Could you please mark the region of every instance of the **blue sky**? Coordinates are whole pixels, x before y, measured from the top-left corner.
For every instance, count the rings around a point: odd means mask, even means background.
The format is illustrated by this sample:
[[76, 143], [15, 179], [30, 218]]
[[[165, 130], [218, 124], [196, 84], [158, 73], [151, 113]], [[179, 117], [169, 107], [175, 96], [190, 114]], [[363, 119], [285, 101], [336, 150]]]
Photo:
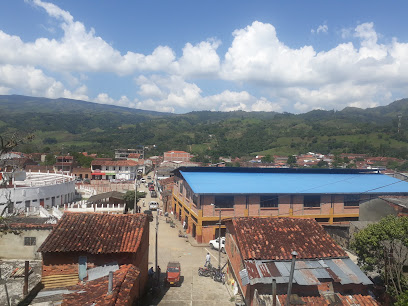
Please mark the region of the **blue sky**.
[[405, 15], [408, 10], [406, 1], [224, 1], [102, 1], [84, 0], [80, 1], [2, 0], [0, 4], [0, 94], [19, 94], [54, 98], [63, 97], [136, 108], [181, 113], [197, 110], [231, 111], [235, 110], [256, 111], [271, 111], [301, 113], [316, 109], [342, 109], [348, 106], [365, 108], [388, 104], [395, 100], [408, 97], [408, 22]]

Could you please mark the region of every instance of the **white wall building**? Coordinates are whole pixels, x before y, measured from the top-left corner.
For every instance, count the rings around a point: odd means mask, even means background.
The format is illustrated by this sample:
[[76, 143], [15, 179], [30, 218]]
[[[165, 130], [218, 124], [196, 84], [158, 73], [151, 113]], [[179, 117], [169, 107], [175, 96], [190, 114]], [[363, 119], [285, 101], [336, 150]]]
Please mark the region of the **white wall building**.
[[40, 206], [47, 208], [58, 205], [62, 205], [73, 201], [75, 196], [75, 182], [73, 176], [54, 173], [20, 172], [15, 173], [0, 173], [3, 178], [3, 182], [8, 182], [0, 187], [0, 210], [2, 211], [9, 199], [12, 203], [8, 210], [8, 213], [25, 212], [38, 208]]

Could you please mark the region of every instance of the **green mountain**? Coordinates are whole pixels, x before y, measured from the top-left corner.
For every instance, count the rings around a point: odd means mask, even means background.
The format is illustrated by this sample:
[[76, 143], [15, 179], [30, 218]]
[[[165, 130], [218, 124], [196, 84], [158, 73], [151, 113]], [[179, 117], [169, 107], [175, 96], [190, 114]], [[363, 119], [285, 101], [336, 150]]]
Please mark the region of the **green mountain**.
[[18, 149], [25, 151], [61, 150], [62, 145], [72, 151], [110, 152], [119, 147], [134, 147], [139, 144], [157, 146], [150, 154], [159, 154], [166, 150], [172, 149], [189, 151], [201, 157], [206, 156], [244, 156], [256, 154], [288, 155], [313, 151], [323, 153], [338, 153], [342, 152], [389, 156], [408, 159], [408, 99], [399, 100], [388, 105], [369, 109], [347, 108], [341, 111], [328, 111], [318, 110], [296, 115], [288, 113], [262, 112], [221, 112], [199, 111], [180, 115], [140, 110], [68, 99], [50, 99], [19, 96], [0, 96], [0, 134], [16, 131], [29, 131], [35, 134], [35, 141]]

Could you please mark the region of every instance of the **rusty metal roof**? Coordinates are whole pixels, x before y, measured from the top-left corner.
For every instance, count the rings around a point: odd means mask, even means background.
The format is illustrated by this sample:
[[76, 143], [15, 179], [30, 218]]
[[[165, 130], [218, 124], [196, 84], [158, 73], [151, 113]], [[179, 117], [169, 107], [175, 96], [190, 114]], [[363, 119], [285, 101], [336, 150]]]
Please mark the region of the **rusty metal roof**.
[[[368, 285], [372, 284], [371, 280], [359, 269], [359, 267], [348, 258], [340, 259], [310, 260], [297, 260], [295, 265], [294, 278], [293, 282], [302, 285], [320, 285], [320, 279], [330, 279], [341, 284], [359, 284]], [[248, 274], [249, 282], [252, 285], [259, 283], [268, 284], [272, 283], [272, 279], [275, 278], [277, 283], [288, 283], [291, 264], [291, 261], [274, 261], [252, 260], [245, 260], [245, 266]]]

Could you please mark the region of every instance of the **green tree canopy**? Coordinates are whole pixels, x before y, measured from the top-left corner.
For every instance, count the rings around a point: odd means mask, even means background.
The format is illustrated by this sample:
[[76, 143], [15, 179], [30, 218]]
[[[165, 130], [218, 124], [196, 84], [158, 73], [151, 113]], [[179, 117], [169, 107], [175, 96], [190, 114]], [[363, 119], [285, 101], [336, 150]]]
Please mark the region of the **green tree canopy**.
[[[135, 192], [131, 190], [128, 190], [124, 196], [124, 199], [126, 203], [128, 211], [129, 210], [134, 208]], [[146, 192], [143, 192], [137, 191], [137, 201], [141, 198], [145, 198], [146, 196]]]
[[403, 273], [403, 267], [408, 264], [408, 217], [402, 217], [388, 216], [377, 223], [371, 224], [356, 234], [351, 244], [351, 248], [355, 250], [357, 254], [359, 262], [366, 271], [375, 271], [380, 272], [388, 292], [395, 297], [397, 297], [408, 289], [408, 282], [406, 277]]

